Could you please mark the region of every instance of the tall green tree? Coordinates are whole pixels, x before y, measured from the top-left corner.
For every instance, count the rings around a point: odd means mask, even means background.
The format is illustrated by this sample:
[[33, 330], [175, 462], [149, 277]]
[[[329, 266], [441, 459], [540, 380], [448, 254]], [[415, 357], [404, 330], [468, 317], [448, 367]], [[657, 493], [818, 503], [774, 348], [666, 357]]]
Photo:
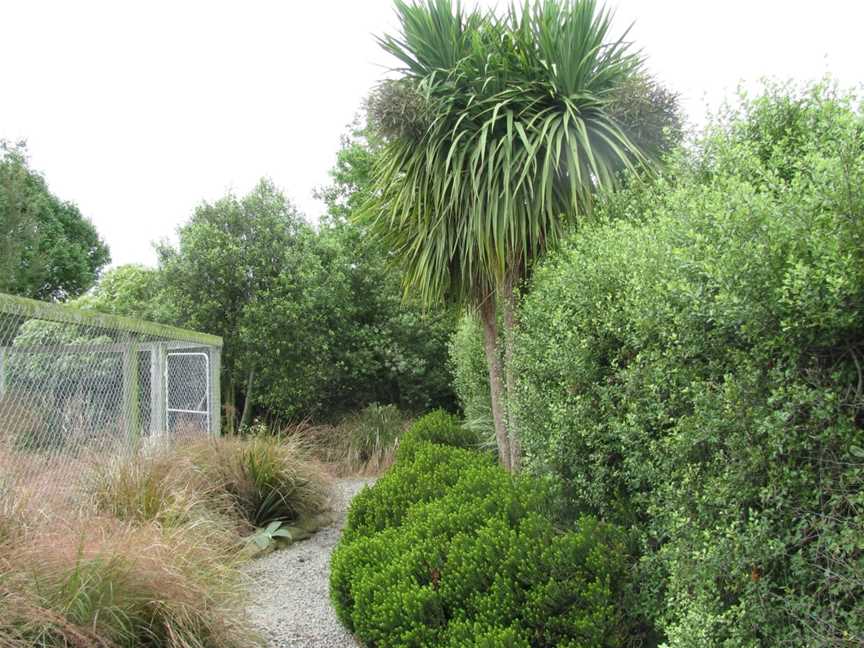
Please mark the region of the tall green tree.
[[29, 167], [24, 144], [11, 145], [3, 141], [0, 145], [0, 291], [37, 299], [61, 301], [81, 294], [93, 285], [102, 269], [110, 260], [108, 248], [99, 236], [94, 226], [85, 218], [74, 204], [62, 200], [50, 192], [44, 178]]
[[[516, 421], [506, 412], [501, 357], [509, 368], [517, 288], [539, 256], [558, 242], [564, 231], [581, 217], [590, 214], [595, 193], [618, 185], [622, 170], [632, 169], [645, 158], [611, 113], [616, 91], [641, 71], [642, 60], [623, 39], [610, 40], [611, 15], [593, 0], [538, 0], [499, 17], [479, 9], [467, 10], [449, 0], [432, 0], [411, 4], [396, 0], [401, 33], [378, 39], [383, 48], [401, 62], [398, 79], [384, 86], [372, 105], [372, 114], [387, 143], [375, 170], [376, 186], [362, 217], [401, 261], [406, 271], [406, 289], [428, 301], [453, 300], [478, 309], [483, 326], [494, 422], [500, 459], [507, 468], [518, 469], [521, 455]], [[506, 347], [500, 353], [496, 304], [501, 300]]]
[[353, 218], [375, 189], [373, 174], [376, 161], [381, 154], [384, 141], [365, 125], [364, 114], [354, 124], [351, 133], [345, 136], [331, 175], [332, 182], [319, 193], [328, 208], [318, 230], [322, 259], [326, 266], [335, 299], [331, 311], [338, 319], [334, 324], [340, 332], [336, 366], [341, 369], [333, 378], [342, 397], [359, 406], [371, 402], [392, 403], [409, 410], [422, 411], [438, 407], [453, 408], [455, 401], [446, 364], [447, 342], [455, 327], [456, 310], [439, 305], [427, 306], [417, 300], [402, 300], [401, 275], [389, 262], [390, 252], [368, 229]]
[[164, 275], [166, 291], [183, 325], [221, 335], [225, 342], [223, 361], [223, 401], [226, 411], [226, 423], [230, 432], [234, 430], [238, 412], [238, 394], [245, 396], [240, 423], [248, 423], [251, 417], [259, 355], [252, 352], [259, 341], [249, 321], [250, 313], [256, 312], [260, 301], [272, 293], [280, 283], [280, 276], [291, 270], [296, 251], [306, 245], [313, 232], [291, 203], [269, 180], [262, 180], [248, 195], [239, 198], [231, 193], [214, 203], [204, 203], [196, 209], [190, 221], [179, 229], [178, 246], [163, 243], [157, 246], [161, 271]]

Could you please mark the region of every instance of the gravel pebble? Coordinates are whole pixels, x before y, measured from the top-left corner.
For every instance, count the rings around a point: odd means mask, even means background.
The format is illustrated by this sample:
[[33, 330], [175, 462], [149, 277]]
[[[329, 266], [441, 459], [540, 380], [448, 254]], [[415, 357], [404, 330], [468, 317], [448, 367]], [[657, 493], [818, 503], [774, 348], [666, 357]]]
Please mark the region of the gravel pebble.
[[339, 539], [349, 502], [358, 491], [372, 480], [345, 479], [335, 482], [334, 508], [338, 516], [337, 522], [316, 532], [312, 537], [252, 562], [246, 569], [251, 585], [250, 617], [270, 648], [344, 648], [360, 646], [338, 621], [329, 600], [329, 562], [332, 551]]

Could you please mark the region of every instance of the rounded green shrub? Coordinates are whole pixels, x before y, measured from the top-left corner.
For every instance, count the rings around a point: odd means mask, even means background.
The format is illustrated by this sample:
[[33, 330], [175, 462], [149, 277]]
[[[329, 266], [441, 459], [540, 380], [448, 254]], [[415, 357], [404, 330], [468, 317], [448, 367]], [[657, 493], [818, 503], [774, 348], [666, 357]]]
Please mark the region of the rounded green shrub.
[[365, 487], [354, 499], [350, 507], [344, 537], [349, 541], [359, 536], [369, 536], [385, 529], [399, 526], [414, 506], [438, 499], [451, 492], [475, 489], [475, 493], [485, 493], [502, 489], [502, 483], [512, 478], [497, 468], [492, 458], [472, 451], [429, 443], [419, 443], [412, 461], [400, 460], [372, 487]]
[[860, 494], [864, 489], [864, 172], [864, 116], [855, 101], [821, 85], [800, 95], [778, 88], [728, 114], [694, 150], [677, 158], [664, 176], [615, 196], [605, 208], [606, 221], [583, 230], [538, 270], [521, 309], [513, 372], [518, 376], [516, 409], [529, 466], [563, 476], [573, 509], [591, 512], [634, 530], [642, 551], [634, 603], [665, 635], [669, 647], [858, 645], [864, 642], [864, 515]]
[[562, 534], [541, 512], [545, 497], [543, 485], [530, 477], [513, 477], [480, 453], [427, 443], [419, 446], [413, 462], [398, 462], [392, 471], [358, 497], [349, 512], [348, 528], [333, 556], [331, 567], [331, 597], [340, 620], [366, 644], [378, 646], [620, 646], [625, 625], [619, 604], [621, 588], [628, 567], [621, 531], [591, 518], [580, 519], [573, 530]]
[[456, 417], [442, 410], [435, 410], [425, 415], [412, 424], [408, 431], [400, 439], [396, 455], [397, 460], [404, 461], [412, 460], [419, 447], [424, 443], [430, 443], [461, 448], [477, 448], [480, 441], [478, 435], [473, 431], [465, 428]]

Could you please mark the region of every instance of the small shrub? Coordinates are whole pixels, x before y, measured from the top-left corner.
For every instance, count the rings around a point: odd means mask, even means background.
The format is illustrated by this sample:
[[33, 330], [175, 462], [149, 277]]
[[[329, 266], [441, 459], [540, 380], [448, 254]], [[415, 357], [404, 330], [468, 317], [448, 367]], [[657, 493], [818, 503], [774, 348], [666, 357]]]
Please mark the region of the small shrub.
[[439, 499], [452, 490], [461, 488], [462, 483], [477, 484], [486, 489], [492, 489], [510, 477], [497, 470], [492, 459], [467, 450], [425, 443], [420, 445], [411, 461], [399, 461], [372, 487], [365, 487], [354, 499], [349, 510], [344, 535], [349, 542], [355, 537], [372, 535], [385, 529], [399, 526], [410, 510], [416, 505]]
[[331, 568], [331, 597], [340, 620], [366, 643], [378, 646], [565, 646], [619, 646], [623, 626], [617, 601], [627, 562], [619, 530], [588, 518], [578, 521], [577, 530], [561, 534], [543, 514], [544, 487], [529, 477], [515, 478], [496, 465], [491, 458], [472, 451], [427, 443], [418, 446], [413, 462], [400, 460], [375, 486], [364, 490], [351, 506], [347, 529], [333, 556]]
[[480, 439], [476, 433], [463, 427], [456, 417], [442, 410], [436, 410], [415, 421], [399, 441], [399, 446], [396, 453], [396, 458], [401, 461], [410, 461], [422, 443], [432, 443], [454, 447], [476, 449], [480, 444]]
[[453, 387], [464, 416], [464, 426], [477, 434], [484, 443], [492, 448], [496, 447], [488, 374], [488, 366], [483, 344], [483, 335], [481, 325], [475, 314], [466, 314], [460, 319], [448, 345], [448, 355], [450, 370], [453, 377]]

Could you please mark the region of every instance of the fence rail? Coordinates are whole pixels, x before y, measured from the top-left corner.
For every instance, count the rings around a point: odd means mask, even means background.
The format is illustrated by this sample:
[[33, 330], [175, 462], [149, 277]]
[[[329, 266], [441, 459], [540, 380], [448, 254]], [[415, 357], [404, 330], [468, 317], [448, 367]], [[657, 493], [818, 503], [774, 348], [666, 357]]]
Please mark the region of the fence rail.
[[0, 491], [21, 488], [39, 492], [45, 489], [61, 489], [74, 481], [84, 462], [103, 461], [130, 451], [154, 439], [183, 435], [220, 433], [220, 366], [222, 341], [220, 337], [124, 317], [97, 313], [0, 294]]

